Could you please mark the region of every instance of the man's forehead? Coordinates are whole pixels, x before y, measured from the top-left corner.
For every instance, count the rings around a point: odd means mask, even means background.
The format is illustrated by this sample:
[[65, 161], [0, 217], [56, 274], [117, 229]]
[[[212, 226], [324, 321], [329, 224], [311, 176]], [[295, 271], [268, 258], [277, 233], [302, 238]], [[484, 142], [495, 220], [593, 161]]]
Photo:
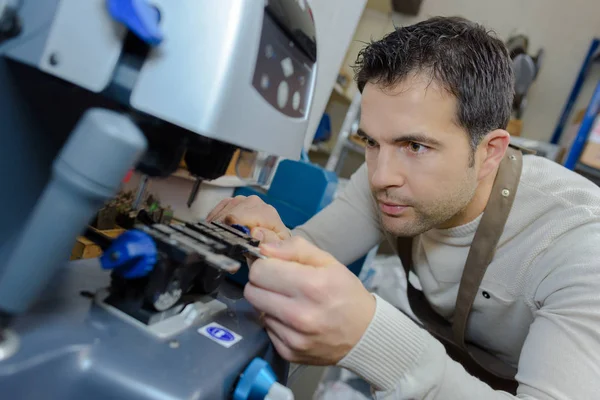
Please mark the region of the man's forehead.
[[451, 134], [455, 131], [464, 134], [464, 129], [457, 124], [457, 102], [455, 98], [434, 82], [421, 77], [414, 77], [411, 81], [406, 80], [398, 83], [393, 87], [386, 87], [376, 83], [367, 83], [362, 93], [360, 127], [367, 135], [382, 140], [391, 139], [398, 134], [421, 133], [435, 136]]

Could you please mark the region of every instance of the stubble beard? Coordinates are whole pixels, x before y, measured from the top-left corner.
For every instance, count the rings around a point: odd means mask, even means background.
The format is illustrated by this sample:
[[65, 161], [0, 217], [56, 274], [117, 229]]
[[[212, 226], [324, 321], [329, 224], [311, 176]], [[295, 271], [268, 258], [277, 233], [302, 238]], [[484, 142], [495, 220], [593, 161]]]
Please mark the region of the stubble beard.
[[[475, 195], [476, 189], [476, 185], [471, 184], [466, 177], [464, 184], [459, 189], [436, 200], [430, 204], [426, 205], [411, 203], [410, 208], [406, 210], [402, 215], [395, 217], [383, 214], [377, 206], [377, 215], [381, 226], [384, 231], [396, 237], [414, 237], [428, 231], [445, 225], [451, 220], [464, 213], [465, 210]], [[371, 191], [375, 199], [380, 191]], [[394, 200], [394, 197], [390, 197], [386, 195], [387, 199]]]

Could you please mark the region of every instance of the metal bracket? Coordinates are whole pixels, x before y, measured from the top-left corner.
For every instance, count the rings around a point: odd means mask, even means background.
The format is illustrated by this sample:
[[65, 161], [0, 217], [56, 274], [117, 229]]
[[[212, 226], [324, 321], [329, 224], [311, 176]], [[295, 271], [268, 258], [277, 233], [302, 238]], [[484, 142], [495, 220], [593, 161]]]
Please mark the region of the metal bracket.
[[193, 303], [188, 304], [179, 312], [173, 315], [167, 312], [164, 319], [156, 318], [157, 322], [146, 325], [129, 315], [111, 305], [104, 302], [109, 293], [106, 289], [99, 290], [95, 297], [95, 303], [105, 310], [126, 322], [137, 327], [158, 338], [165, 340], [182, 332], [191, 327], [209, 319], [226, 310], [227, 306], [220, 301], [208, 296], [203, 297]]

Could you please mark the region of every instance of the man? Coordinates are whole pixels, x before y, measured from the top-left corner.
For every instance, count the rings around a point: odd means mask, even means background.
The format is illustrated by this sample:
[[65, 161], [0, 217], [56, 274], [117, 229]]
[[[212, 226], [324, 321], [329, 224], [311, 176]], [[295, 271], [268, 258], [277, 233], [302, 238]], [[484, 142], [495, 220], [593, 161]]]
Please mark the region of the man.
[[[269, 258], [252, 264], [249, 281], [244, 296], [265, 315], [264, 322], [275, 347], [284, 358], [297, 363], [342, 366], [367, 380], [379, 398], [412, 399], [591, 399], [600, 397], [600, 190], [589, 181], [544, 158], [522, 154], [509, 147], [509, 135], [505, 130], [510, 116], [513, 94], [511, 65], [505, 46], [480, 26], [458, 18], [436, 18], [402, 28], [367, 46], [359, 55], [355, 76], [362, 95], [360, 133], [366, 144], [366, 163], [352, 177], [347, 190], [327, 208], [292, 233], [285, 227], [274, 209], [255, 198], [231, 198], [218, 205], [208, 218], [251, 226], [253, 235], [263, 241], [262, 251]], [[385, 238], [398, 247], [398, 253], [419, 279], [426, 308], [448, 325], [446, 337], [424, 321], [416, 322], [376, 295], [371, 295], [345, 267]], [[455, 343], [454, 359], [463, 359], [465, 368], [449, 356]], [[481, 375], [469, 373], [480, 369]]]

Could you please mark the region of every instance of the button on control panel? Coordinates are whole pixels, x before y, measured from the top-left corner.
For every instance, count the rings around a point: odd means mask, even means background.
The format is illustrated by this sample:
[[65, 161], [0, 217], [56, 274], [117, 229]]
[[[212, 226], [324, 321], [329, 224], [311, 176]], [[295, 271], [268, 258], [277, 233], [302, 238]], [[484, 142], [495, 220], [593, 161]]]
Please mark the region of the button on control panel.
[[301, 96], [299, 92], [295, 92], [293, 95], [292, 100], [292, 107], [294, 110], [298, 110], [301, 100]]
[[289, 86], [286, 81], [281, 81], [278, 88], [277, 97], [277, 101], [279, 108], [283, 109], [287, 105], [289, 94]]
[[288, 57], [286, 57], [281, 61], [281, 65], [284, 76], [287, 78], [291, 77], [294, 73], [294, 69], [292, 60]]

